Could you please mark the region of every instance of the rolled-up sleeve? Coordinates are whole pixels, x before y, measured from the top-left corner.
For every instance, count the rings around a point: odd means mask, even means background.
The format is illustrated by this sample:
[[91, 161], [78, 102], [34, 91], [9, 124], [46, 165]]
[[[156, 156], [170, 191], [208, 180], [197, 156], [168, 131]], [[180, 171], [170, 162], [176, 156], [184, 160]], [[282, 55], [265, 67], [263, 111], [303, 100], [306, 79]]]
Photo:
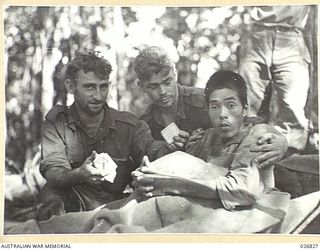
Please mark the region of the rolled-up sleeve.
[[258, 164], [253, 160], [263, 152], [252, 152], [251, 149], [252, 145], [256, 144], [259, 137], [265, 133], [274, 131], [269, 126], [264, 124], [265, 125], [257, 125], [252, 128], [246, 138], [242, 141], [234, 155], [233, 161], [230, 167], [229, 173], [226, 176], [217, 178], [217, 191], [222, 203], [227, 210], [231, 210], [239, 206], [248, 206], [252, 205], [268, 190], [274, 186], [273, 171], [273, 166], [265, 167], [262, 169], [258, 169]]
[[262, 183], [260, 182], [260, 178], [259, 171], [257, 167], [253, 165], [245, 166], [247, 165], [243, 165], [235, 170], [231, 170], [227, 175], [223, 177], [219, 177], [216, 179], [217, 185], [217, 192], [223, 205], [227, 210], [231, 210], [239, 206], [249, 206], [255, 203], [258, 198], [260, 198], [263, 193], [264, 188]]
[[66, 147], [63, 141], [62, 135], [58, 131], [53, 123], [49, 121], [44, 121], [42, 125], [41, 146], [41, 153], [40, 170], [41, 174], [45, 177], [47, 170], [53, 167], [58, 167], [62, 168], [71, 169], [71, 166], [67, 158], [66, 153]]

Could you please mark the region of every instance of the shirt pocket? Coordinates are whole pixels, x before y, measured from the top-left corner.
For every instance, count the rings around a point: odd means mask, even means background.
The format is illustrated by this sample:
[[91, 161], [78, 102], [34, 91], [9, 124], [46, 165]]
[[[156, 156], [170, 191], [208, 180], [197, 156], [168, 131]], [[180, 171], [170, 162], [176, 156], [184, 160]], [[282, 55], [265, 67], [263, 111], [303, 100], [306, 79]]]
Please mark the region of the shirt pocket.
[[107, 151], [111, 157], [117, 159], [121, 162], [126, 161], [129, 159], [130, 155], [130, 145], [131, 140], [130, 136], [126, 134], [123, 131], [123, 134], [118, 133], [112, 134], [110, 138], [107, 139], [107, 143], [106, 147]]
[[72, 167], [72, 168], [76, 168], [80, 166], [85, 160], [85, 155], [83, 150], [81, 146], [80, 145], [78, 146], [67, 146], [66, 151], [67, 149], [67, 157]]

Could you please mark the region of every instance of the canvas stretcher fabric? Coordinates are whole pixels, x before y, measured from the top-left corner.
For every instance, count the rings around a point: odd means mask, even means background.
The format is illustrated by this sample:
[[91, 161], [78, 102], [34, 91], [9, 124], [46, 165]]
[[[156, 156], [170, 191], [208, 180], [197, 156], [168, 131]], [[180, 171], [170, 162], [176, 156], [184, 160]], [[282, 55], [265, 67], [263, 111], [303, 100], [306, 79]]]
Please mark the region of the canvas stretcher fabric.
[[[30, 221], [20, 228], [12, 228], [9, 233], [48, 233], [52, 234], [63, 233], [130, 233], [146, 232], [159, 233], [249, 233], [269, 232], [284, 219], [289, 205], [290, 195], [274, 189], [264, 195], [252, 206], [239, 208], [229, 211], [225, 209], [219, 200], [202, 199], [193, 197], [168, 195], [154, 197], [147, 199], [134, 192], [119, 208], [113, 208], [109, 206], [96, 210], [87, 212], [73, 213], [53, 217], [48, 221], [36, 223]], [[151, 163], [151, 168], [155, 170], [159, 174], [176, 176], [194, 181], [200, 178], [216, 176], [223, 174], [223, 170], [210, 165], [198, 158], [182, 152], [175, 152], [159, 159]]]

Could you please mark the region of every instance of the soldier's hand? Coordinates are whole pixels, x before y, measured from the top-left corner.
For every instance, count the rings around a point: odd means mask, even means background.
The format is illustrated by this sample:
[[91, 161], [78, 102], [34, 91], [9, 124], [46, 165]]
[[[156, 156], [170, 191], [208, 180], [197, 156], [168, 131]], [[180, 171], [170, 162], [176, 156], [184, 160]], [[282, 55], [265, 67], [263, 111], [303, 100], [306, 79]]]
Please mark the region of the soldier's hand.
[[205, 132], [205, 130], [201, 128], [197, 128], [199, 129], [194, 130], [188, 140], [187, 145], [186, 143], [186, 148], [188, 148], [193, 145], [200, 140], [201, 140]]
[[169, 144], [172, 151], [178, 150], [182, 150], [186, 145], [190, 136], [190, 134], [188, 132], [181, 130], [179, 131], [179, 135], [174, 137], [173, 140], [174, 140], [173, 143]]
[[266, 134], [258, 138], [258, 140], [256, 144], [251, 147], [251, 151], [254, 152], [263, 152], [259, 156], [255, 158], [255, 162], [259, 163], [259, 167], [261, 168], [272, 165], [282, 159], [286, 152], [288, 147], [287, 141], [285, 137], [283, 135], [279, 134], [270, 133], [266, 133]]
[[93, 162], [96, 156], [96, 151], [93, 151], [92, 153], [85, 161], [81, 166], [79, 169], [82, 179], [83, 182], [91, 183], [96, 184], [101, 182], [101, 180], [103, 177], [98, 169], [95, 168]]

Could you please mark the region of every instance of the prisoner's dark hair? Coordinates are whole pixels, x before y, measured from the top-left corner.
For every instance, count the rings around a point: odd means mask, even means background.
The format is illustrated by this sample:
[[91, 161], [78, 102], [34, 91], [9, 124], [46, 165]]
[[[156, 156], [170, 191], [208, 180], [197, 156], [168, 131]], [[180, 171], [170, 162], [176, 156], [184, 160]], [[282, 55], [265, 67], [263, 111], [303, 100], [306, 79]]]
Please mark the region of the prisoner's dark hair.
[[222, 70], [213, 74], [208, 81], [206, 85], [205, 92], [205, 98], [207, 103], [209, 102], [209, 98], [211, 94], [214, 90], [228, 88], [236, 91], [243, 106], [244, 108], [247, 104], [247, 90], [246, 83], [242, 76], [234, 72], [226, 70]]
[[66, 71], [66, 78], [71, 80], [75, 80], [77, 76], [77, 72], [81, 70], [82, 70], [86, 73], [88, 72], [92, 72], [96, 74], [100, 79], [104, 79], [108, 78], [112, 70], [112, 68], [109, 62], [105, 59], [101, 57], [99, 57], [99, 52], [95, 51], [87, 51], [86, 53], [82, 53], [78, 52], [75, 58], [69, 63], [67, 68]]
[[160, 47], [154, 46], [150, 46], [143, 49], [136, 58], [134, 64], [134, 70], [136, 73], [140, 81], [147, 80], [148, 80], [155, 74], [168, 74], [173, 67], [173, 66], [172, 62], [168, 55], [167, 51]]

